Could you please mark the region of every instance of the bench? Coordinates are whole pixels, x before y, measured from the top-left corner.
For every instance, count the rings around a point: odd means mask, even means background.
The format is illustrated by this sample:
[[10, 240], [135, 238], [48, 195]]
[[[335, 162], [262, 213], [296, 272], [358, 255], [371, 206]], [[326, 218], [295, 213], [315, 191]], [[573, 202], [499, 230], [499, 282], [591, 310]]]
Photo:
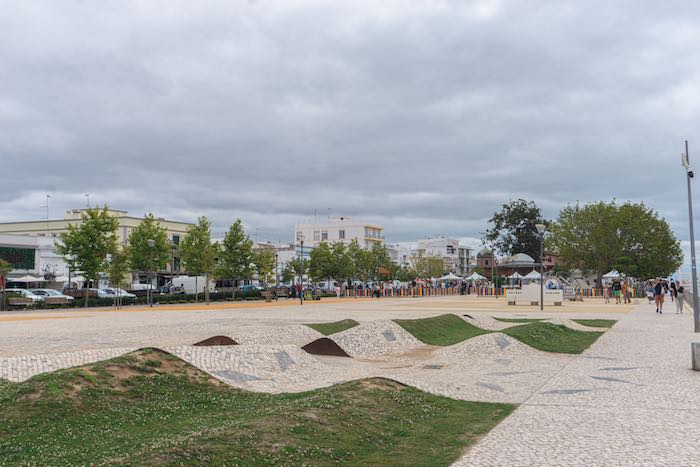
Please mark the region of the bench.
[[8, 297], [8, 305], [11, 306], [24, 306], [24, 307], [33, 305], [35, 303], [32, 299], [24, 297]]

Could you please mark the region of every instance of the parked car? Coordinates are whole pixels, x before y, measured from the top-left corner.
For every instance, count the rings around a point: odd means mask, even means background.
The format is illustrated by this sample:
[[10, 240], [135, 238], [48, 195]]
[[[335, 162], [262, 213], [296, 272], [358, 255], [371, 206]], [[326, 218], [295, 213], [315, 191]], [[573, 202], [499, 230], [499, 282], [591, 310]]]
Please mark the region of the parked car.
[[8, 297], [9, 298], [13, 297], [22, 298], [26, 298], [31, 300], [36, 303], [45, 301], [43, 296], [37, 295], [26, 289], [6, 289], [5, 291]]
[[88, 288], [90, 289], [82, 288], [77, 289], [75, 288], [67, 288], [63, 291], [65, 295], [71, 296], [75, 298], [84, 298], [86, 293], [87, 293], [89, 297], [98, 298], [112, 298], [113, 296], [102, 290], [94, 288]]
[[47, 298], [51, 297], [55, 299], [63, 299], [67, 301], [73, 301], [75, 298], [69, 295], [66, 295], [57, 290], [51, 289], [31, 289], [30, 292], [36, 295]]
[[185, 294], [185, 291], [183, 287], [179, 286], [174, 286], [169, 283], [167, 284], [162, 286], [158, 288], [158, 293], [167, 295], [174, 294]]
[[254, 291], [260, 291], [264, 290], [264, 288], [256, 285], [245, 285], [241, 287], [240, 286], [239, 290], [244, 293], [248, 293]]
[[106, 293], [111, 298], [112, 298], [118, 295], [122, 298], [133, 299], [137, 297], [135, 294], [128, 292], [120, 288], [107, 287], [100, 290]]

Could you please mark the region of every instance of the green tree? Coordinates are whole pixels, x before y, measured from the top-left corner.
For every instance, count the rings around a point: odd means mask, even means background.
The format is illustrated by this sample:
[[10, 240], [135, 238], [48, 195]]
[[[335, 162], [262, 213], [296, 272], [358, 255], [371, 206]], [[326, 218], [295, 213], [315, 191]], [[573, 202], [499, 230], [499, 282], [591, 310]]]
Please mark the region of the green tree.
[[292, 265], [291, 262], [286, 264], [282, 271], [281, 276], [281, 281], [285, 283], [293, 283], [296, 273], [293, 264]]
[[149, 274], [148, 280], [150, 286], [151, 280], [150, 274], [164, 269], [171, 255], [171, 247], [168, 239], [167, 230], [161, 226], [153, 214], [149, 213], [144, 218], [142, 222], [133, 229], [128, 238], [129, 249], [128, 250], [128, 258], [132, 270]]
[[198, 219], [198, 223], [188, 227], [186, 235], [180, 244], [181, 257], [188, 273], [196, 277], [195, 282], [196, 291], [195, 296], [195, 301], [198, 301], [198, 292], [197, 276], [205, 275], [205, 299], [208, 304], [209, 300], [209, 275], [213, 272], [215, 265], [215, 259], [217, 255], [217, 246], [211, 243], [211, 238], [210, 221], [203, 216]]
[[336, 242], [331, 245], [331, 265], [330, 276], [340, 284], [345, 283], [354, 276], [354, 262], [348, 247], [344, 242]]
[[[253, 242], [245, 233], [240, 219], [236, 219], [234, 223], [231, 225], [222, 242], [218, 257], [217, 276], [222, 279], [227, 279], [233, 282], [242, 279], [248, 279], [252, 277], [253, 271], [251, 265], [254, 261]], [[235, 297], [235, 286], [233, 293]]]
[[[126, 282], [126, 277], [130, 270], [129, 251], [129, 247], [124, 247], [120, 248], [116, 248], [109, 259], [109, 263], [107, 271], [109, 281], [111, 286], [117, 288], [123, 288]], [[114, 306], [120, 309], [122, 298], [120, 294], [115, 294], [114, 301]]]
[[327, 242], [322, 242], [311, 251], [309, 257], [309, 276], [313, 282], [319, 282], [329, 278], [333, 275], [332, 266], [332, 254], [330, 246]]
[[273, 249], [269, 248], [261, 248], [253, 253], [253, 260], [258, 278], [262, 281], [265, 286], [269, 283], [274, 273], [274, 269], [276, 265], [275, 253]]
[[0, 309], [4, 311], [5, 309], [5, 305], [6, 301], [5, 296], [5, 287], [6, 279], [8, 275], [13, 269], [11, 264], [4, 259], [0, 258], [0, 282], [1, 288], [0, 292], [2, 293], [2, 301], [0, 304]]
[[283, 280], [291, 282], [295, 282], [295, 277], [299, 277], [303, 276], [307, 272], [309, 265], [309, 260], [297, 258], [294, 258], [288, 262], [283, 271]]
[[550, 227], [551, 234], [547, 240], [548, 247], [560, 254], [568, 266], [594, 272], [597, 276], [599, 285], [603, 274], [614, 268], [624, 274], [642, 279], [657, 276], [664, 276], [674, 272], [682, 265], [683, 257], [679, 242], [673, 234], [667, 222], [642, 203], [636, 204], [628, 202], [619, 206], [613, 201], [592, 203], [582, 206], [578, 204], [562, 209], [556, 222], [552, 223]]
[[371, 259], [368, 251], [362, 248], [357, 240], [358, 239], [353, 239], [348, 246], [346, 250], [350, 264], [351, 273], [349, 277], [352, 279], [358, 279], [362, 281], [367, 281], [371, 279]]
[[540, 252], [540, 238], [535, 226], [537, 224], [549, 224], [542, 216], [540, 208], [532, 201], [519, 199], [502, 205], [501, 210], [494, 213], [490, 220], [491, 226], [483, 235], [482, 241], [493, 249], [504, 255], [510, 256], [519, 253], [524, 253], [534, 258], [539, 258]]
[[[62, 234], [60, 241], [56, 242], [56, 251], [64, 257], [72, 270], [81, 271], [87, 281], [96, 284], [99, 279], [99, 274], [107, 269], [107, 258], [117, 250], [117, 241], [118, 221], [108, 213], [108, 208], [106, 204], [102, 209], [98, 207], [85, 209], [82, 213], [82, 221], [79, 225], [69, 224], [67, 232]], [[88, 303], [88, 294], [85, 293], [85, 307]]]
[[370, 250], [368, 250], [369, 263], [370, 267], [370, 277], [374, 280], [380, 279], [383, 276], [387, 276], [384, 274], [380, 274], [381, 269], [391, 271], [393, 264], [388, 253], [386, 246], [382, 243], [375, 243]]

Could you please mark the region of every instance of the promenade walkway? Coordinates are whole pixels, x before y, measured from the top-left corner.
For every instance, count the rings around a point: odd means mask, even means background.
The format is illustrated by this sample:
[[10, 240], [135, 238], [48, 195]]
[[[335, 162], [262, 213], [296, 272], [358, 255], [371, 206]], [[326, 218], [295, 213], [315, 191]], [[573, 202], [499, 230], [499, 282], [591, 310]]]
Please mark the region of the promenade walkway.
[[516, 411], [472, 448], [456, 465], [521, 466], [542, 465], [671, 465], [675, 466], [700, 465], [700, 372], [691, 371], [690, 342], [700, 342], [700, 335], [693, 333], [692, 316], [687, 307], [685, 315], [676, 315], [670, 299], [665, 314], [657, 315], [653, 306], [640, 305], [624, 317], [586, 352], [575, 359], [530, 396]]

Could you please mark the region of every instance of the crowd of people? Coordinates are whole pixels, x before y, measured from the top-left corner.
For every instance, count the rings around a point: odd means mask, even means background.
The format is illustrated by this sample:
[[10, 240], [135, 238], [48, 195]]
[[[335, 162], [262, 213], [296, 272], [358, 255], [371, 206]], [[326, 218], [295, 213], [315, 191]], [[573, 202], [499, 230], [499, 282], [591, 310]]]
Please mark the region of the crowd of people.
[[682, 314], [685, 301], [685, 290], [681, 281], [677, 281], [671, 280], [670, 282], [664, 279], [658, 277], [648, 281], [646, 285], [646, 292], [649, 302], [654, 301], [657, 314], [662, 314], [666, 295], [670, 295], [671, 302], [675, 304], [676, 314]]

